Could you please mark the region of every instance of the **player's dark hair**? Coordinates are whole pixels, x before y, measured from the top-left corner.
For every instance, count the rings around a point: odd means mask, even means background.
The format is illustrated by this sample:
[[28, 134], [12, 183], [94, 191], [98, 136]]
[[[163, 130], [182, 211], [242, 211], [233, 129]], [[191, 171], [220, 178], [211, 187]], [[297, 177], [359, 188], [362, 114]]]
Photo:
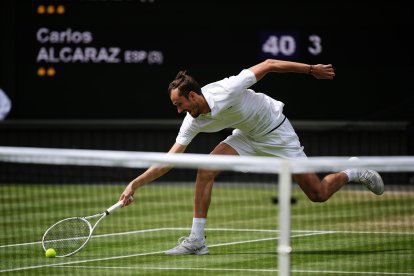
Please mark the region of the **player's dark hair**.
[[169, 84], [168, 89], [168, 93], [171, 94], [171, 90], [174, 89], [178, 89], [179, 93], [180, 96], [184, 96], [188, 99], [189, 92], [193, 91], [198, 94], [200, 95], [202, 94], [200, 85], [198, 83], [193, 77], [187, 74], [186, 70], [181, 70], [183, 71], [179, 71], [174, 80]]

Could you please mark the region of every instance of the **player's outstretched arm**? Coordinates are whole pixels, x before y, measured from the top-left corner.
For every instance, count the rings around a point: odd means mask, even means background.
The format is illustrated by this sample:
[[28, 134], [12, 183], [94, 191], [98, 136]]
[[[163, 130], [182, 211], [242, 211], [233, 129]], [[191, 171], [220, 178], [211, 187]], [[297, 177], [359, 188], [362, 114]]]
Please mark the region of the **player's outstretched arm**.
[[[123, 202], [124, 206], [126, 206], [133, 202], [130, 199], [134, 194], [137, 189], [142, 186], [155, 180], [165, 174], [172, 169], [172, 166], [160, 165], [154, 165], [149, 168], [143, 173], [130, 182], [126, 187], [120, 197], [119, 200]], [[171, 148], [168, 153], [183, 153], [187, 146], [182, 145], [177, 143], [175, 143]]]
[[289, 73], [287, 72], [296, 73], [309, 74], [313, 76], [318, 79], [332, 79], [335, 75], [334, 69], [332, 64], [321, 64], [311, 65], [303, 63], [288, 61], [272, 59], [268, 59], [264, 61], [249, 68], [255, 75], [257, 80], [258, 81], [263, 78], [266, 74], [271, 72], [284, 73]]

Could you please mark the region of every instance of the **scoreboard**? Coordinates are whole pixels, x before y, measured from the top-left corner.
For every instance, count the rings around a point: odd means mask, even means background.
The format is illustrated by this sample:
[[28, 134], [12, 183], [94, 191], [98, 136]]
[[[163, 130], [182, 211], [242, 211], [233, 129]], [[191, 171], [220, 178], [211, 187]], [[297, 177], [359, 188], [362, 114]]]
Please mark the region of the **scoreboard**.
[[413, 84], [409, 80], [413, 75], [413, 46], [410, 39], [413, 25], [411, 10], [404, 1], [328, 1], [281, 1], [259, 0], [254, 1], [180, 0], [2, 0], [2, 33], [2, 42], [0, 86], [13, 100], [13, 108], [9, 118], [22, 119], [174, 119], [182, 117], [171, 104], [167, 92], [168, 85], [179, 70], [185, 69], [196, 78], [201, 85], [233, 75], [267, 58], [283, 59], [308, 63], [333, 63], [337, 76], [333, 81], [320, 81], [306, 75], [270, 74], [252, 88], [286, 103], [285, 112], [291, 119], [306, 120], [402, 120], [414, 118], [409, 102], [413, 103]]

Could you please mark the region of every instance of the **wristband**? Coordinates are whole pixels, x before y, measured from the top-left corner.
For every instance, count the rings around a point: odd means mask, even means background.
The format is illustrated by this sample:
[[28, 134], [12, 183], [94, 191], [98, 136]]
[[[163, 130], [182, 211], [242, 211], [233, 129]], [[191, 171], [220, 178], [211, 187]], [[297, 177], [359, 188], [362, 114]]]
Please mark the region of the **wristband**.
[[313, 65], [310, 65], [309, 69], [309, 73], [307, 74], [312, 74], [313, 72]]

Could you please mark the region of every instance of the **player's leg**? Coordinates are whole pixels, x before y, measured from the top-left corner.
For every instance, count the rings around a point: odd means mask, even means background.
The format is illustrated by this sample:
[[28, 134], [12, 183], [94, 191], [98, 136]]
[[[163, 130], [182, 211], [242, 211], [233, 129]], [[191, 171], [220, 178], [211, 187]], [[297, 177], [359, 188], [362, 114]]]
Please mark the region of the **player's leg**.
[[326, 175], [322, 180], [314, 173], [293, 174], [293, 178], [298, 184], [311, 201], [316, 202], [323, 202], [327, 200], [336, 192], [343, 186], [348, 182], [348, 176], [344, 172], [335, 173]]
[[[194, 254], [199, 255], [208, 254], [208, 248], [205, 242], [204, 231], [207, 215], [211, 200], [212, 190], [215, 178], [219, 175], [220, 171], [218, 170], [199, 169], [197, 173], [194, 196], [194, 214], [192, 228], [190, 236], [181, 238], [177, 246], [165, 252], [165, 254], [172, 255], [181, 255]], [[237, 151], [228, 144], [221, 142], [210, 154], [229, 155], [238, 155]]]
[[[322, 202], [328, 199], [343, 186], [349, 182], [357, 182], [361, 183], [374, 193], [378, 195], [382, 194], [384, 190], [384, 184], [379, 174], [373, 170], [356, 168], [326, 175], [322, 180], [314, 173], [306, 173], [293, 175], [295, 180], [310, 199], [316, 202]], [[306, 158], [303, 148], [296, 133], [288, 119], [286, 119], [277, 129], [254, 141], [254, 147], [260, 150], [261, 154], [266, 155], [275, 156], [288, 159]]]
[[376, 171], [363, 168], [356, 168], [354, 169], [350, 169], [340, 172], [326, 175], [321, 181], [315, 173], [294, 174], [293, 177], [298, 184], [308, 197], [311, 200], [315, 202], [323, 202], [327, 200], [345, 184], [351, 182], [356, 182], [364, 185], [375, 194], [380, 195], [384, 192], [384, 184], [382, 178]]
[[[204, 169], [199, 169], [197, 173], [196, 181], [195, 185], [194, 204], [194, 218], [206, 218], [211, 199], [211, 194], [214, 180], [221, 171]], [[210, 154], [223, 155], [238, 155], [237, 151], [229, 145], [225, 143], [220, 143]]]
[[[294, 159], [307, 158], [299, 139], [293, 127], [287, 117], [283, 123], [278, 128], [267, 134], [260, 139], [256, 139], [254, 142], [255, 147], [260, 150], [260, 154], [289, 159]], [[293, 177], [307, 196], [313, 201], [318, 202], [326, 201], [330, 197], [344, 185], [347, 183], [348, 179], [345, 173], [330, 174], [321, 180], [315, 173], [303, 173], [299, 174], [294, 174]]]

